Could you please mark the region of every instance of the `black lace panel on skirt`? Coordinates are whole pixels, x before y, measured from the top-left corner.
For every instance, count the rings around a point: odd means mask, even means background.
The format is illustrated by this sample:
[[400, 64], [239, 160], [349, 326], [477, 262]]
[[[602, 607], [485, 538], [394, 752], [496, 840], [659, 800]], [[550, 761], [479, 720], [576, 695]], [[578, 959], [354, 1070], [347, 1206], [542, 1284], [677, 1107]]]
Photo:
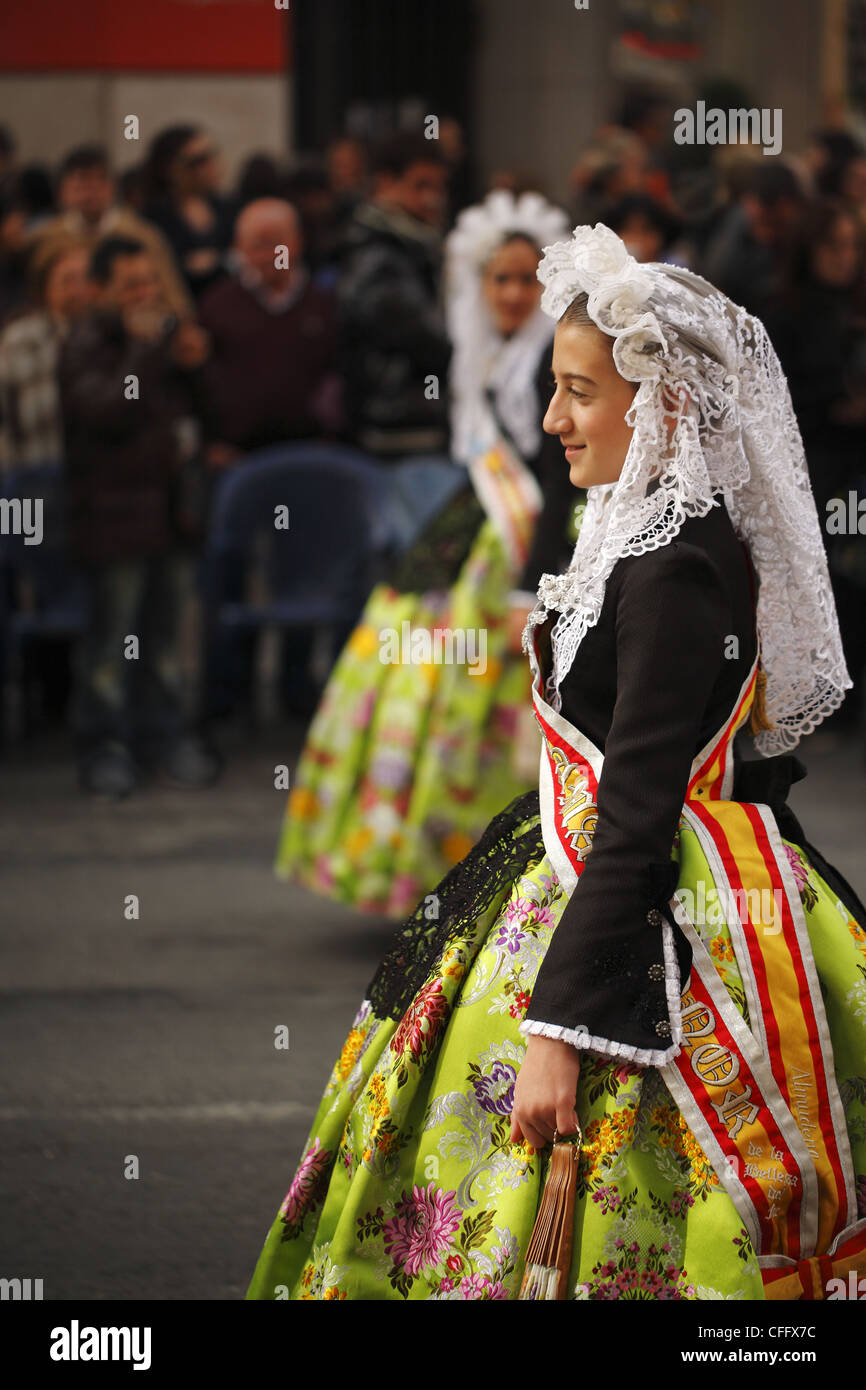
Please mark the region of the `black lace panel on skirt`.
[[486, 515], [470, 483], [458, 491], [426, 526], [410, 548], [396, 559], [384, 577], [384, 582], [400, 592], [422, 593], [449, 589], [456, 581]]
[[[437, 917], [428, 917], [431, 894], [422, 899], [412, 915], [398, 928], [393, 943], [368, 987], [367, 996], [377, 1017], [400, 1019], [447, 947], [481, 915], [505, 885], [510, 886], [532, 861], [537, 862], [544, 854], [537, 789], [520, 795], [492, 820], [471, 852], [448, 872], [434, 891], [437, 902]], [[525, 822], [535, 819], [535, 823], [518, 833]]]

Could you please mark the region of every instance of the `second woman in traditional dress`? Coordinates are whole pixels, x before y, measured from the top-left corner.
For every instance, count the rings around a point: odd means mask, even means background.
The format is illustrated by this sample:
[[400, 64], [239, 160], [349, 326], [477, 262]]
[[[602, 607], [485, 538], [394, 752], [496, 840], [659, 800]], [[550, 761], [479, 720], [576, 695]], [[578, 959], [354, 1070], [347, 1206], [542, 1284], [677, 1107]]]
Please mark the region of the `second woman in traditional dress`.
[[564, 215], [536, 195], [499, 192], [461, 215], [447, 245], [446, 308], [454, 349], [450, 379], [452, 454], [467, 469], [466, 481], [374, 592], [332, 673], [295, 774], [278, 851], [276, 872], [366, 911], [400, 918], [471, 848], [496, 810], [534, 781], [537, 754], [525, 721], [529, 684], [518, 641], [540, 574], [565, 562], [573, 544], [575, 505], [554, 447], [540, 427], [549, 396], [550, 348], [553, 326], [541, 309], [536, 271], [542, 247], [564, 231]]

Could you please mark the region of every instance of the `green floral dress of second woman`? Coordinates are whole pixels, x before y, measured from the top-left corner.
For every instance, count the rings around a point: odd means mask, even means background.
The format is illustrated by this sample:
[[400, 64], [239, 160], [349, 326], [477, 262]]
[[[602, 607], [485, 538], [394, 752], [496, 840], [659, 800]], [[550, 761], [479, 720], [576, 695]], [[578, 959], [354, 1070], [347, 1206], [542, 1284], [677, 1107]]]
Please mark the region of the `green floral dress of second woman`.
[[[365, 911], [403, 919], [421, 896], [470, 851], [495, 812], [534, 782], [534, 747], [529, 729], [529, 760], [525, 757], [530, 680], [524, 658], [508, 652], [509, 597], [512, 589], [534, 590], [542, 571], [556, 572], [565, 565], [578, 534], [583, 494], [571, 488], [557, 442], [544, 436], [538, 455], [525, 464], [502, 434], [500, 454], [538, 482], [541, 506], [536, 525], [524, 527], [524, 550], [504, 542], [502, 519], [489, 513], [469, 479], [373, 592], [329, 679], [292, 780], [276, 856], [276, 874]], [[438, 634], [465, 635], [465, 659], [439, 659], [433, 648]], [[548, 393], [549, 345], [535, 372], [540, 421]], [[383, 660], [383, 635], [396, 637], [398, 660]], [[415, 637], [429, 637], [430, 649], [411, 652]]]
[[[541, 792], [519, 797], [491, 823], [480, 842], [406, 922], [373, 980], [331, 1073], [294, 1177], [264, 1243], [246, 1297], [272, 1300], [516, 1300], [547, 1168], [547, 1152], [510, 1142], [510, 1116], [529, 1020], [566, 1021], [567, 985], [594, 1035], [583, 1056], [575, 1106], [583, 1128], [567, 1297], [580, 1300], [799, 1298], [833, 1261], [862, 1260], [866, 1236], [866, 935], [856, 894], [808, 842], [785, 802], [786, 785], [801, 771], [789, 756], [749, 764], [734, 759], [734, 739], [751, 714], [758, 670], [753, 615], [741, 585], [738, 621], [708, 582], [708, 554], [730, 569], [737, 563], [727, 514], [720, 510], [686, 524], [673, 546], [619, 562], [609, 581], [600, 620], [583, 642], [583, 664], [564, 681], [560, 716], [534, 692], [544, 738]], [[762, 973], [806, 983], [763, 999]], [[742, 659], [721, 662], [722, 636], [741, 632]], [[761, 928], [764, 884], [773, 884], [773, 930]], [[610, 723], [619, 679], [629, 694], [618, 702], [615, 736]], [[811, 1079], [785, 1091], [786, 1070], [805, 1075]], [[684, 1026], [680, 1053], [669, 1044], [677, 1020]], [[813, 1082], [824, 1101], [809, 1110]]]

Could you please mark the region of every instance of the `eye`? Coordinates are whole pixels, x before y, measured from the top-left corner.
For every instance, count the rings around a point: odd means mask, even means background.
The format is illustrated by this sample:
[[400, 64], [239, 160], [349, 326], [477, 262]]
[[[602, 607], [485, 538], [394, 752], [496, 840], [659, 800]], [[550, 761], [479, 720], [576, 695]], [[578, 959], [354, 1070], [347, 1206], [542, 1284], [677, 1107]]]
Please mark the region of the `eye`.
[[570, 395], [578, 399], [590, 399], [586, 394], [579, 391], [574, 388], [569, 387], [568, 390]]

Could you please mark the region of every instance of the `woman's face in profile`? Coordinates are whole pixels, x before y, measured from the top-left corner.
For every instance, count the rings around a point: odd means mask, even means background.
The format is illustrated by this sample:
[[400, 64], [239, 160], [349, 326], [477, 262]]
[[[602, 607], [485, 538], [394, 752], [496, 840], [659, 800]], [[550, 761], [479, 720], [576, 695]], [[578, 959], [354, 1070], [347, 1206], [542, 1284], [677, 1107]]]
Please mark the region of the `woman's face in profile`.
[[632, 403], [637, 387], [619, 375], [613, 361], [610, 338], [591, 326], [559, 325], [555, 333], [552, 364], [554, 391], [543, 422], [545, 433], [559, 436], [570, 468], [570, 481], [576, 487], [588, 487], [617, 482], [634, 432], [623, 418]]

